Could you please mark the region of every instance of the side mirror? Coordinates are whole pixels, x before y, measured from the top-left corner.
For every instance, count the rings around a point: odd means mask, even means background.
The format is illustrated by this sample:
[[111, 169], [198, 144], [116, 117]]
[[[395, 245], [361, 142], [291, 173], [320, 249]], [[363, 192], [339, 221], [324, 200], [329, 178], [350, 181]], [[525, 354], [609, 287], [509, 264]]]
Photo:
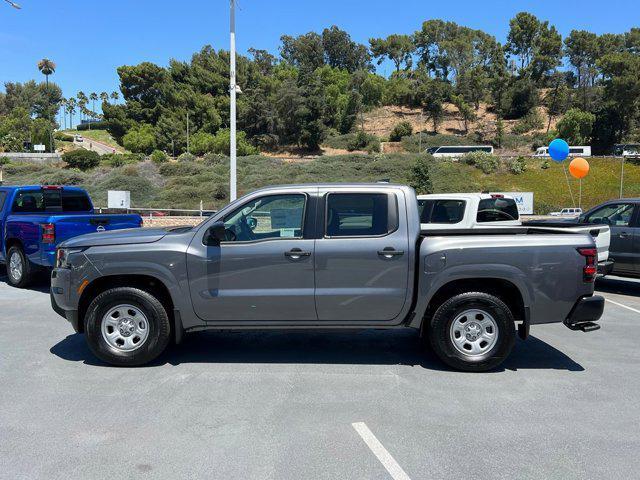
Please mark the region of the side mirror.
[[253, 231], [257, 226], [257, 219], [254, 217], [247, 217], [247, 224], [249, 228]]
[[225, 235], [226, 229], [223, 221], [216, 221], [208, 228], [205, 234], [203, 239], [205, 244], [211, 246], [219, 246], [221, 241], [225, 240]]

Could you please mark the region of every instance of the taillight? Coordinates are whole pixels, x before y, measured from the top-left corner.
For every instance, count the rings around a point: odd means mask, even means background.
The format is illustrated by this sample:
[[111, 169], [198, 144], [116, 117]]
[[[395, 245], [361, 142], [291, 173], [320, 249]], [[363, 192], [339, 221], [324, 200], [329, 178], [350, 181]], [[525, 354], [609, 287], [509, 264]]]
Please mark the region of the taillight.
[[577, 250], [579, 254], [585, 257], [586, 264], [583, 268], [583, 282], [594, 282], [596, 277], [597, 271], [597, 248], [578, 248]]
[[55, 225], [52, 223], [41, 224], [42, 231], [42, 235], [41, 240], [43, 244], [51, 244], [55, 243]]

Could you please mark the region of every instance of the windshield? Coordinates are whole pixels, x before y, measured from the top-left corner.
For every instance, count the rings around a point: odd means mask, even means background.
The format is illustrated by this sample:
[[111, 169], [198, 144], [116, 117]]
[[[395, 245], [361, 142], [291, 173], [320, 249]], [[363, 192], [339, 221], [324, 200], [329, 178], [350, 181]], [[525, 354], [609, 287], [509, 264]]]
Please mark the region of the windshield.
[[477, 222], [489, 222], [508, 221], [519, 220], [519, 215], [517, 206], [514, 200], [510, 198], [495, 197], [495, 198], [480, 199], [477, 216]]

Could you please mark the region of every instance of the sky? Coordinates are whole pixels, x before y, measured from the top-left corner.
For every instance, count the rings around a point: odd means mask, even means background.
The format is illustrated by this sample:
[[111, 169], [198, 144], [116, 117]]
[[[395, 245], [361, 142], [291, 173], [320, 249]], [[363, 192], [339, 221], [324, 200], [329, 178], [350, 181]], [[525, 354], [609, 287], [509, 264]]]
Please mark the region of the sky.
[[[229, 47], [229, 0], [185, 0], [181, 1], [151, 0], [16, 0], [23, 8], [19, 11], [0, 0], [0, 83], [43, 78], [35, 65], [44, 57], [52, 59], [58, 66], [51, 80], [61, 86], [65, 97], [74, 96], [80, 89], [86, 93], [118, 90], [117, 66], [150, 61], [165, 66], [171, 58], [187, 60], [204, 45], [210, 44], [217, 49]], [[503, 42], [506, 38], [509, 20], [519, 11], [528, 11], [556, 26], [564, 37], [573, 29], [584, 29], [599, 33], [620, 33], [640, 24], [640, 6], [637, 0], [536, 0], [459, 0], [453, 1], [409, 0], [238, 0], [236, 23], [238, 53], [245, 53], [251, 47], [277, 52], [281, 34], [296, 35], [325, 28], [334, 24], [349, 32], [354, 40], [367, 44], [368, 38], [386, 36], [392, 33], [412, 33], [420, 28], [422, 21], [436, 18], [454, 21], [462, 25], [484, 30]], [[377, 73], [389, 74], [393, 67], [383, 63]]]

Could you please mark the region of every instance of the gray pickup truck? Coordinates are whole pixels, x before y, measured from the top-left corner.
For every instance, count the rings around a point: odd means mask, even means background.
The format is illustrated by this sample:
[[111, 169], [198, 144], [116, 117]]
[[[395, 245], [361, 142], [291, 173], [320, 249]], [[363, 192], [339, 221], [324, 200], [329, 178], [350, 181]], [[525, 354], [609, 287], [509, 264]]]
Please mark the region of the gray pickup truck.
[[412, 328], [420, 331], [421, 337], [445, 363], [459, 370], [485, 371], [501, 364], [514, 346], [516, 332], [525, 339], [531, 325], [563, 321], [571, 330], [594, 331], [603, 310], [604, 298], [593, 295], [597, 253], [591, 236], [523, 227], [464, 230], [421, 231], [416, 194], [410, 187], [387, 184], [286, 185], [264, 188], [236, 200], [196, 227], [126, 230], [85, 235], [63, 242], [57, 251], [57, 265], [52, 274], [51, 296], [53, 308], [71, 323], [76, 332], [83, 332], [94, 355], [111, 364], [125, 366], [143, 365], [160, 355], [171, 341], [179, 344], [185, 332], [204, 329], [381, 329]]

